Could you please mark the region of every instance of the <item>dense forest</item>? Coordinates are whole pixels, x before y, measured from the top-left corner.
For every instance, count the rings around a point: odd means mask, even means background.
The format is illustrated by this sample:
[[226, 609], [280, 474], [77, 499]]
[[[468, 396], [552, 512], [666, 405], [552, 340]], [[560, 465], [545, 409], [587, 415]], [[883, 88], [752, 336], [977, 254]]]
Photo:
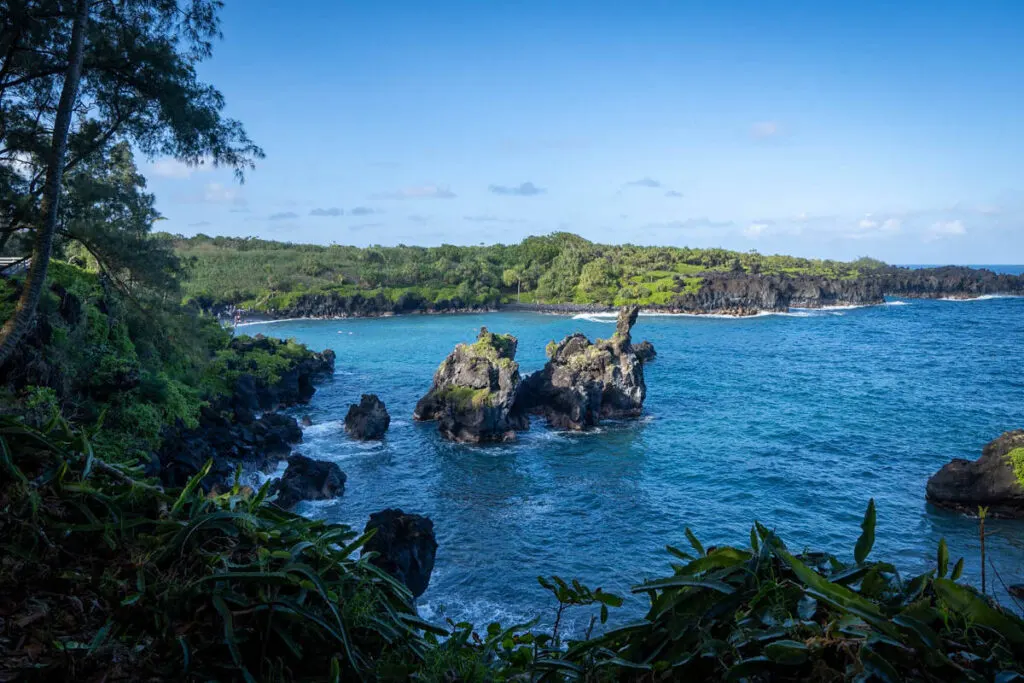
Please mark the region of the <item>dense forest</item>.
[[[1024, 620], [977, 589], [959, 582], [963, 567], [940, 542], [931, 570], [904, 578], [893, 564], [869, 559], [875, 536], [875, 507], [870, 503], [849, 557], [791, 551], [767, 525], [755, 524], [740, 546], [706, 547], [686, 528], [687, 549], [671, 547], [665, 578], [638, 583], [632, 590], [651, 601], [645, 617], [622, 626], [610, 615], [623, 598], [573, 580], [538, 578], [551, 595], [554, 624], [430, 624], [418, 616], [410, 589], [374, 563], [373, 533], [302, 517], [283, 509], [270, 481], [256, 489], [243, 484], [244, 471], [288, 451], [297, 423], [274, 409], [300, 402], [312, 392], [308, 370], [334, 361], [293, 342], [242, 338], [183, 299], [260, 303], [318, 288], [421, 289], [438, 297], [461, 289], [467, 300], [526, 299], [586, 301], [655, 300], [664, 293], [699, 286], [702, 272], [800, 272], [847, 279], [875, 263], [840, 264], [718, 251], [599, 246], [565, 234], [529, 239], [516, 246], [367, 249], [281, 245], [263, 241], [153, 236], [154, 200], [136, 166], [134, 152], [197, 164], [205, 160], [243, 172], [263, 155], [238, 122], [223, 117], [224, 97], [196, 75], [220, 34], [217, 0], [32, 0], [5, 3], [0, 29], [0, 253], [31, 257], [31, 265], [0, 278], [0, 681], [343, 681], [978, 680], [1016, 680], [1024, 673]], [[582, 612], [588, 629], [570, 635], [558, 627], [566, 611]]]
[[866, 258], [850, 263], [725, 250], [595, 244], [569, 232], [529, 238], [515, 245], [414, 247], [410, 246], [360, 248], [340, 245], [324, 246], [276, 242], [259, 239], [198, 236], [187, 238], [161, 233], [157, 238], [169, 241], [188, 269], [184, 293], [207, 308], [228, 304], [255, 310], [284, 310], [301, 295], [333, 292], [342, 296], [358, 293], [371, 297], [380, 293], [393, 300], [411, 292], [432, 303], [457, 300], [468, 306], [508, 302], [665, 305], [678, 295], [699, 291], [704, 273], [743, 273], [773, 275], [809, 275], [832, 279], [850, 279], [885, 265]]

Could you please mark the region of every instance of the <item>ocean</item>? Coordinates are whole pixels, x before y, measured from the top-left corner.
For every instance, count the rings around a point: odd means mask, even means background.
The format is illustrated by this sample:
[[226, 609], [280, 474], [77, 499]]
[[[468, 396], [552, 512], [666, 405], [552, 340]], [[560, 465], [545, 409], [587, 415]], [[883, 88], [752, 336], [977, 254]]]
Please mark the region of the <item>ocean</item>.
[[[850, 309], [804, 310], [747, 318], [641, 315], [633, 339], [653, 341], [659, 356], [645, 368], [648, 393], [644, 416], [579, 434], [552, 431], [539, 421], [512, 444], [469, 446], [444, 442], [433, 425], [412, 422], [413, 405], [429, 388], [434, 370], [457, 343], [473, 341], [480, 326], [518, 336], [521, 372], [540, 369], [546, 343], [580, 330], [592, 338], [611, 335], [613, 317], [495, 313], [262, 323], [242, 327], [241, 333], [293, 337], [318, 350], [331, 347], [337, 354], [336, 372], [296, 414], [313, 418], [296, 451], [337, 462], [349, 477], [343, 498], [299, 505], [299, 512], [362, 528], [370, 513], [390, 506], [432, 517], [439, 544], [435, 572], [418, 608], [427, 618], [506, 622], [553, 618], [553, 602], [535, 580], [538, 575], [559, 575], [626, 595], [631, 584], [671, 574], [666, 544], [685, 547], [687, 526], [706, 544], [745, 544], [755, 519], [777, 530], [791, 548], [826, 550], [850, 559], [868, 499], [878, 503], [878, 529], [874, 552], [910, 574], [933, 565], [939, 538], [947, 539], [952, 557], [966, 557], [965, 580], [980, 581], [977, 519], [931, 507], [924, 501], [926, 479], [952, 457], [977, 458], [983, 445], [1009, 429], [1024, 427], [1024, 298], [993, 298], [965, 301], [891, 300], [885, 305]], [[363, 393], [378, 393], [393, 418], [385, 441], [365, 444], [348, 439], [342, 427], [345, 411]], [[1024, 522], [992, 521], [988, 543], [990, 562], [1008, 584], [1024, 578]], [[615, 621], [621, 623], [644, 612], [644, 598], [630, 596]]]

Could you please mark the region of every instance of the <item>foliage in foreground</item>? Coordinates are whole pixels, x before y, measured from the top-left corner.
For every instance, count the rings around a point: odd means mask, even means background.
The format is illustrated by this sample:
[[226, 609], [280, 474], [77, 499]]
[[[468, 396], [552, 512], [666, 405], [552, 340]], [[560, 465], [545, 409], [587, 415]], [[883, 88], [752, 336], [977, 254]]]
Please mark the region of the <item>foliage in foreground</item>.
[[[273, 506], [265, 486], [258, 493], [237, 485], [222, 496], [203, 496], [195, 479], [181, 491], [164, 492], [129, 467], [105, 462], [92, 447], [91, 434], [74, 432], [57, 419], [40, 432], [8, 417], [0, 425], [0, 679], [47, 680], [419, 680], [423, 681], [918, 680], [1013, 680], [1024, 671], [1024, 621], [958, 581], [964, 562], [951, 563], [944, 541], [939, 546], [934, 570], [905, 580], [892, 564], [867, 560], [874, 541], [875, 507], [869, 504], [850, 564], [823, 553], [792, 553], [772, 531], [756, 523], [747, 548], [706, 548], [686, 529], [690, 550], [667, 548], [676, 560], [671, 576], [633, 586], [633, 592], [650, 597], [650, 609], [642, 621], [593, 634], [622, 601], [618, 596], [555, 577], [539, 580], [558, 603], [553, 629], [492, 624], [480, 633], [470, 624], [429, 625], [416, 616], [407, 591], [356, 553], [365, 541], [345, 526], [308, 520]], [[567, 609], [595, 611], [583, 639], [563, 641], [559, 626]]]

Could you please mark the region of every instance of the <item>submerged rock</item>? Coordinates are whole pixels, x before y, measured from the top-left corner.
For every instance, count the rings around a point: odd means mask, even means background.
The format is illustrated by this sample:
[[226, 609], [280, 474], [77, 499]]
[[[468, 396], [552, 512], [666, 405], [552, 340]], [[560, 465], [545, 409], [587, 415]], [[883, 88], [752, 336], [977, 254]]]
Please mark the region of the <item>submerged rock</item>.
[[1024, 474], [1024, 429], [1005, 433], [985, 446], [979, 459], [974, 461], [958, 458], [953, 460], [944, 466], [928, 480], [926, 491], [927, 500], [938, 506], [975, 513], [979, 506], [988, 506], [990, 515], [1006, 517], [1024, 517], [1024, 486], [1021, 479]]
[[425, 516], [404, 513], [401, 509], [387, 509], [370, 515], [365, 531], [376, 529], [376, 534], [364, 545], [364, 550], [379, 553], [371, 562], [393, 576], [409, 588], [415, 598], [425, 593], [434, 566], [437, 544], [433, 530], [433, 522]]
[[653, 360], [657, 355], [654, 345], [649, 341], [645, 340], [632, 346], [632, 350], [640, 362], [645, 364]]
[[517, 409], [541, 414], [554, 428], [580, 430], [594, 426], [603, 418], [638, 417], [641, 413], [646, 391], [641, 361], [632, 347], [630, 332], [637, 319], [639, 308], [623, 307], [619, 312], [615, 333], [611, 339], [592, 342], [582, 333], [572, 334], [559, 343], [551, 342], [548, 346], [549, 361], [542, 370], [527, 377], [518, 398]]
[[331, 462], [315, 460], [299, 454], [293, 454], [288, 459], [288, 467], [276, 487], [277, 503], [280, 507], [289, 508], [303, 500], [322, 500], [341, 497], [347, 477], [337, 464]]
[[374, 394], [363, 394], [359, 404], [351, 404], [345, 419], [345, 430], [354, 438], [365, 440], [379, 439], [383, 437], [390, 424], [390, 417], [383, 402]]
[[516, 337], [509, 335], [491, 333], [482, 327], [474, 344], [459, 344], [440, 366], [434, 376], [430, 391], [417, 403], [413, 416], [418, 421], [436, 420], [441, 434], [448, 439], [461, 442], [505, 441], [514, 440], [516, 431], [528, 429], [528, 421], [525, 415], [513, 410], [520, 383], [519, 365], [514, 361], [517, 345]]

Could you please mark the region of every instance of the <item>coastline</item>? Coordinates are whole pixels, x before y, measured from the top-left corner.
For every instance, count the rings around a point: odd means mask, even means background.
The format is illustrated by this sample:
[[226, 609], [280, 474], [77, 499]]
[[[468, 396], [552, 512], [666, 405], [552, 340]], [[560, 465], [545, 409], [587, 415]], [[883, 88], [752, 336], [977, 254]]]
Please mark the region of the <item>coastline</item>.
[[[390, 311], [324, 316], [290, 316], [276, 317], [270, 313], [242, 313], [241, 322], [233, 323], [232, 327], [244, 327], [253, 325], [306, 321], [365, 319], [434, 315], [461, 315], [510, 312], [535, 313], [544, 315], [563, 316], [589, 315], [615, 317], [618, 307], [590, 304], [568, 304], [501, 304], [497, 306], [463, 308], [439, 310], [415, 310], [398, 313]], [[640, 315], [645, 315], [735, 319], [754, 318], [775, 315], [792, 315], [815, 310], [848, 310], [886, 305], [885, 301], [866, 303], [845, 303], [814, 306], [797, 306], [767, 310], [748, 308], [737, 308], [714, 310], [689, 310], [666, 306], [640, 308]], [[231, 315], [221, 314], [220, 319], [231, 325]], [[976, 298], [993, 298], [984, 296]]]

